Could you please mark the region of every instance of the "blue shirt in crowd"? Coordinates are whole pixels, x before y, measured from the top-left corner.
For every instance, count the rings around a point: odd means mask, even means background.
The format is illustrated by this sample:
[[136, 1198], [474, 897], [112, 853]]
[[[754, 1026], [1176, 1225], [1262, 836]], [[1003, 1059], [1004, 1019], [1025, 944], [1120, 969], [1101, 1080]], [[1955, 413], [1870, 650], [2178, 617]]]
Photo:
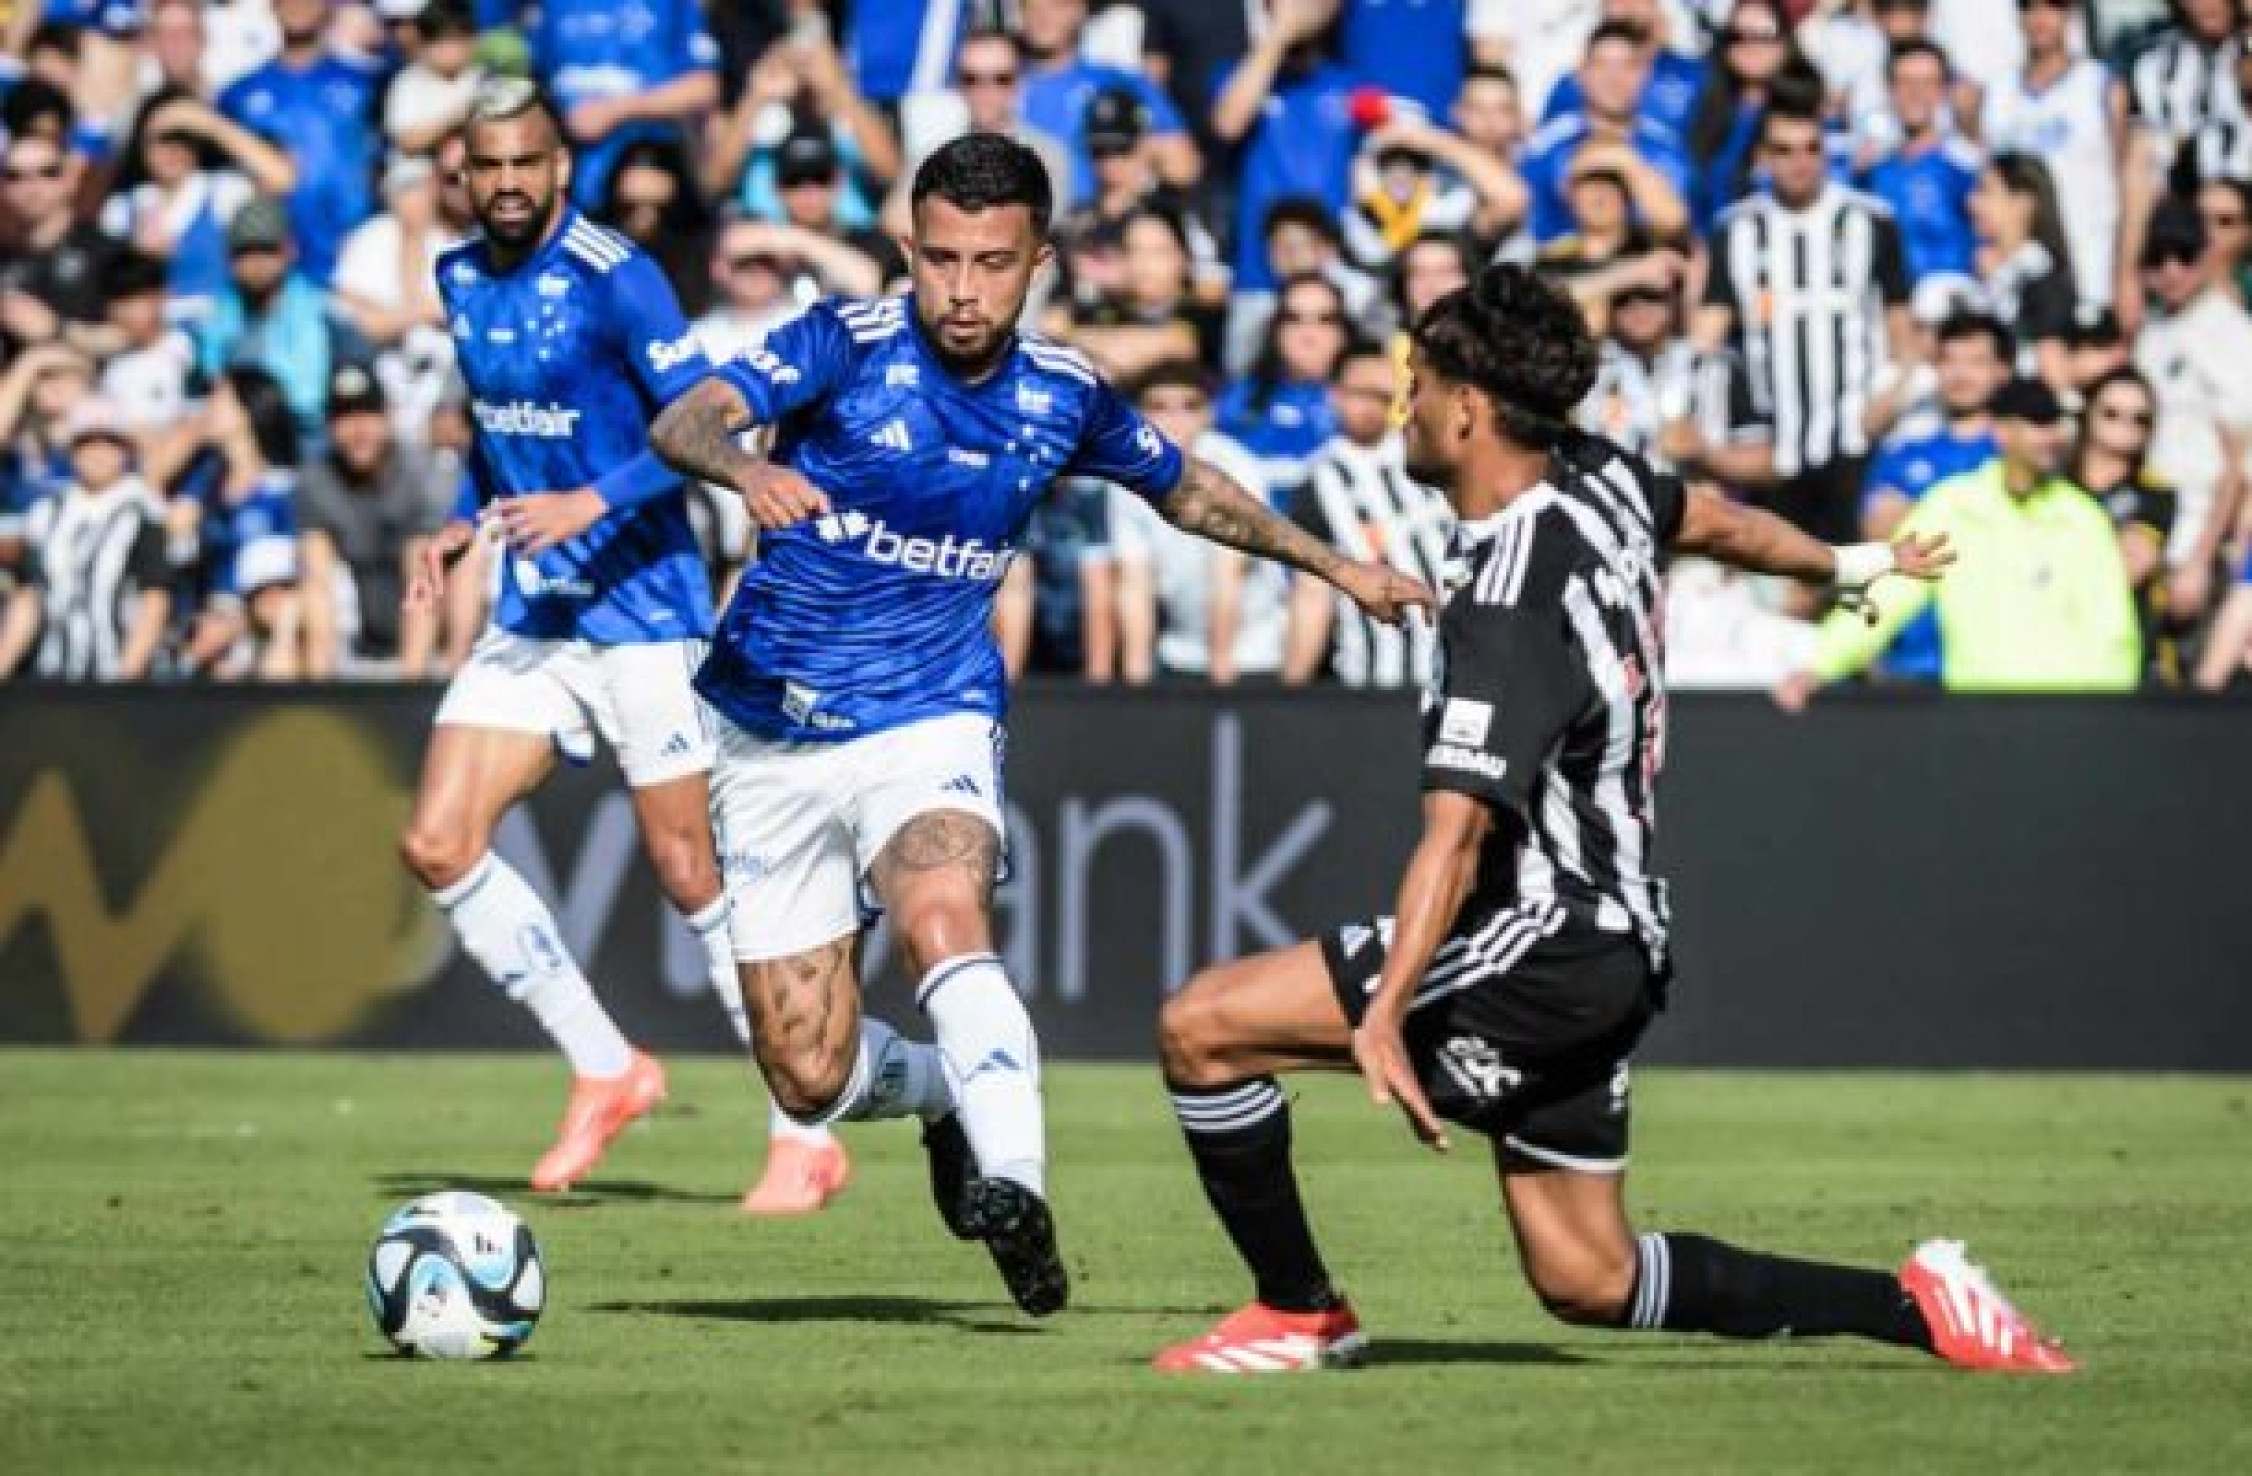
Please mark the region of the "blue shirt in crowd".
[[326, 53], [303, 69], [295, 69], [278, 57], [229, 86], [219, 97], [219, 109], [230, 119], [272, 141], [291, 155], [297, 176], [288, 207], [299, 267], [317, 284], [327, 286], [344, 236], [377, 212], [377, 169], [384, 139], [375, 111], [381, 76], [374, 64]]
[[[528, 36], [533, 72], [565, 114], [583, 102], [624, 98], [649, 91], [694, 73], [716, 71], [720, 55], [697, 5], [656, 0], [543, 0]], [[572, 191], [574, 200], [587, 209], [600, 205], [619, 155], [636, 140], [684, 137], [676, 123], [648, 121], [623, 124], [593, 143], [576, 147]]]
[[[1661, 47], [1652, 65], [1651, 76], [1638, 103], [1639, 115], [1684, 139], [1688, 134], [1707, 75], [1707, 64]], [[1564, 75], [1551, 90], [1542, 120], [1544, 124], [1560, 117], [1585, 112], [1585, 95], [1576, 71]]]
[[1099, 91], [1118, 87], [1136, 94], [1147, 119], [1150, 136], [1180, 135], [1187, 130], [1166, 92], [1145, 76], [1075, 57], [1058, 67], [1025, 70], [1019, 114], [1025, 123], [1064, 143], [1072, 152], [1073, 174], [1069, 196], [1075, 201], [1093, 200], [1097, 192], [1092, 156], [1085, 136], [1084, 121], [1089, 103]]
[[1468, 58], [1465, 30], [1465, 0], [1346, 0], [1338, 35], [1338, 57], [1345, 68], [1367, 84], [1417, 103], [1433, 121], [1444, 122], [1459, 92]]
[[[1572, 161], [1589, 140], [1592, 126], [1584, 114], [1569, 114], [1544, 126], [1530, 138], [1520, 172], [1531, 194], [1529, 227], [1538, 243], [1546, 244], [1572, 233], [1578, 228], [1570, 207], [1568, 185]], [[1638, 117], [1633, 126], [1630, 143], [1638, 156], [1672, 183], [1687, 202], [1691, 189], [1691, 171], [1678, 136], [1650, 120]]]
[[1949, 139], [1914, 156], [1900, 151], [1874, 164], [1862, 177], [1861, 187], [1890, 204], [1901, 231], [1907, 270], [1912, 283], [1940, 273], [1975, 276], [1976, 239], [1970, 223], [1968, 200], [1984, 166], [1979, 150], [1965, 139]]
[[[1276, 284], [1265, 251], [1264, 224], [1267, 211], [1280, 199], [1298, 196], [1316, 198], [1337, 214], [1348, 204], [1351, 165], [1362, 136], [1350, 113], [1350, 93], [1357, 79], [1343, 68], [1324, 62], [1303, 73], [1281, 75], [1243, 143], [1237, 186], [1235, 285], [1241, 291], [1271, 290]], [[1221, 73], [1213, 89], [1216, 100], [1235, 71], [1232, 66]]]

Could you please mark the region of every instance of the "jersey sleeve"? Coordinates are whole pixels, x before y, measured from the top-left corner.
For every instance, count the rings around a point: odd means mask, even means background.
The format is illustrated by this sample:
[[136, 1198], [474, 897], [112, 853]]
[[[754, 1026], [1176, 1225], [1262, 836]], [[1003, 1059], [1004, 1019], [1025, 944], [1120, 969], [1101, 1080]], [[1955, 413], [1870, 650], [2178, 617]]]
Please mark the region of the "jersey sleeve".
[[605, 279], [610, 285], [609, 312], [611, 333], [637, 384], [649, 402], [659, 409], [710, 375], [711, 367], [699, 340], [686, 321], [670, 284], [654, 260], [637, 251]]
[[1106, 382], [1096, 382], [1076, 451], [1065, 469], [1066, 474], [1093, 476], [1114, 482], [1154, 504], [1172, 492], [1181, 482], [1185, 464], [1182, 453]]
[[855, 360], [853, 337], [830, 303], [819, 303], [768, 335], [764, 342], [721, 367], [721, 377], [743, 394], [755, 422], [767, 426], [830, 395], [844, 383]]
[[1150, 135], [1161, 136], [1179, 134], [1186, 131], [1185, 122], [1166, 90], [1144, 75], [1137, 73], [1125, 73], [1128, 83], [1136, 92], [1148, 118]]
[[1911, 301], [1912, 287], [1907, 270], [1903, 241], [1897, 221], [1887, 213], [1874, 217], [1874, 252], [1873, 275], [1882, 301], [1888, 308], [1907, 305]]
[[1545, 762], [1592, 697], [1592, 681], [1571, 632], [1563, 600], [1566, 567], [1552, 545], [1544, 550], [1538, 520], [1503, 533], [1443, 619], [1444, 675], [1436, 708], [1426, 720], [1422, 788], [1461, 793], [1525, 819]]
[[136, 534], [128, 556], [128, 573], [143, 591], [165, 588], [171, 576], [171, 568], [167, 557], [165, 528], [157, 518], [150, 516], [144, 520]]

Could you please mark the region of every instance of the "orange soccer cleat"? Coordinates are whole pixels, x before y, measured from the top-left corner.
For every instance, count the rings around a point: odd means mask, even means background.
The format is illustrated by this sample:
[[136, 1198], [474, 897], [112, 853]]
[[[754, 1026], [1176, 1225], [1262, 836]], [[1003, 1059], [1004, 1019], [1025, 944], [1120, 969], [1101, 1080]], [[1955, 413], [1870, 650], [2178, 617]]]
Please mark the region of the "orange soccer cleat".
[[740, 1207], [743, 1213], [764, 1217], [791, 1217], [817, 1213], [849, 1185], [852, 1165], [842, 1142], [826, 1133], [817, 1139], [789, 1136], [772, 1136], [763, 1174], [759, 1182], [744, 1195]]
[[1962, 1241], [1934, 1240], [1920, 1244], [1899, 1273], [1899, 1282], [1917, 1304], [1931, 1330], [1936, 1354], [1953, 1365], [1972, 1370], [2062, 1374], [2076, 1371], [2078, 1365], [2055, 1340], [2046, 1338], [2000, 1293], [1984, 1270], [1967, 1259]]
[[1350, 1306], [1341, 1300], [1335, 1306], [1320, 1312], [1286, 1312], [1255, 1301], [1231, 1314], [1199, 1338], [1164, 1349], [1153, 1360], [1153, 1367], [1162, 1372], [1232, 1374], [1293, 1372], [1359, 1365], [1369, 1345]]
[[668, 1095], [664, 1068], [652, 1057], [635, 1049], [626, 1072], [615, 1078], [575, 1077], [555, 1144], [540, 1158], [531, 1175], [530, 1186], [537, 1193], [565, 1192], [592, 1171], [611, 1143], [626, 1126], [654, 1109]]

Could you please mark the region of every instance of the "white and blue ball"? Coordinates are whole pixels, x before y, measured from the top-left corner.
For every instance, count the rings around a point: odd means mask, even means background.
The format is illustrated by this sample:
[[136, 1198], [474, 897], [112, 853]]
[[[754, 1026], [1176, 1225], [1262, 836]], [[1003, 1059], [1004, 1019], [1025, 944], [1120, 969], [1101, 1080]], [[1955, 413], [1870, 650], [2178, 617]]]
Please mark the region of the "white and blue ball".
[[436, 1359], [486, 1359], [510, 1354], [530, 1337], [544, 1304], [546, 1278], [542, 1259], [530, 1230], [517, 1215], [495, 1200], [473, 1193], [450, 1191], [423, 1196], [398, 1210], [384, 1224], [370, 1254], [366, 1287], [370, 1309], [381, 1332], [400, 1352]]

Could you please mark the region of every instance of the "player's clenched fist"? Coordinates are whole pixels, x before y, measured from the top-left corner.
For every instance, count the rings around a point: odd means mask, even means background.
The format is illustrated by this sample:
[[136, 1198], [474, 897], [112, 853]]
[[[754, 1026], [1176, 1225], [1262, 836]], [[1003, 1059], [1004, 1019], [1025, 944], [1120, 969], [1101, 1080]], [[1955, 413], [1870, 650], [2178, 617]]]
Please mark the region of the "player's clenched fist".
[[737, 489], [753, 521], [763, 530], [777, 530], [826, 514], [829, 510], [828, 498], [799, 473], [784, 467], [764, 464], [742, 473]]

